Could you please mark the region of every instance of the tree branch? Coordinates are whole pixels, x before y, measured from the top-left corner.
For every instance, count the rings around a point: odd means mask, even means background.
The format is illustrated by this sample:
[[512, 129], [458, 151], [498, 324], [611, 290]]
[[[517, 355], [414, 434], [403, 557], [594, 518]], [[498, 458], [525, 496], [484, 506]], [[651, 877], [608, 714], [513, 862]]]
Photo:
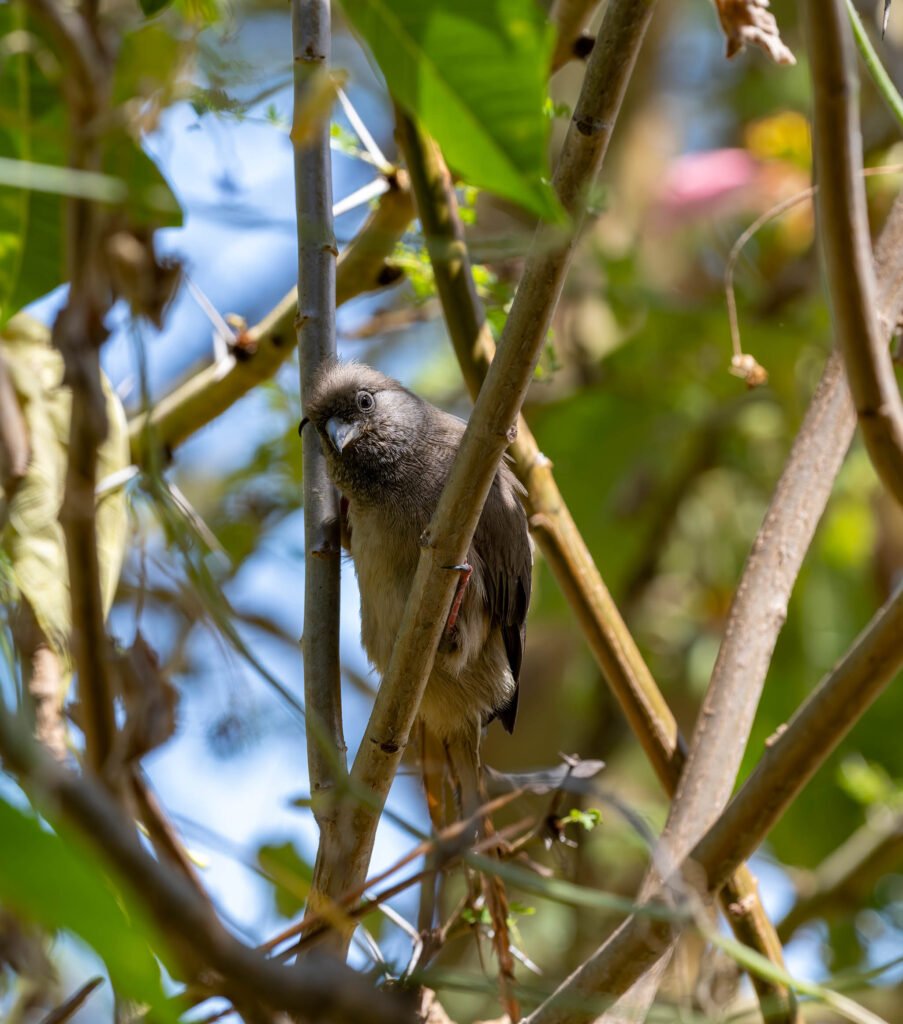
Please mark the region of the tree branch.
[[214, 971], [220, 976], [211, 987], [220, 993], [238, 992], [266, 1006], [296, 1014], [303, 1020], [326, 1019], [354, 1024], [395, 1024], [414, 1019], [413, 1011], [397, 995], [375, 991], [371, 981], [331, 958], [317, 958], [289, 971], [235, 940], [186, 879], [149, 855], [109, 794], [89, 777], [80, 778], [60, 768], [30, 737], [21, 722], [0, 706], [0, 749], [6, 769], [16, 774], [24, 787], [53, 818], [57, 813], [76, 828], [130, 890], [184, 964], [195, 971]]
[[[903, 662], [903, 586], [875, 616], [834, 670], [824, 679], [787, 725], [766, 747], [762, 759], [721, 816], [671, 875], [672, 880], [682, 878], [703, 892], [715, 893], [740, 863], [754, 852], [808, 781], [893, 678]], [[586, 999], [601, 992], [614, 996], [629, 989], [659, 958], [675, 938], [671, 921], [634, 915], [622, 924], [608, 941], [555, 991], [523, 1024], [583, 1024], [595, 1019], [596, 1013], [582, 1004]]]
[[[613, 601], [556, 484], [549, 460], [544, 458], [523, 416], [519, 417], [517, 439], [509, 449], [517, 476], [527, 489], [526, 502], [536, 538], [581, 624], [599, 665], [670, 796], [676, 791], [686, 749], [674, 718]], [[470, 391], [476, 395], [494, 357], [495, 347], [475, 285], [452, 180], [437, 145], [418, 130], [410, 118], [396, 110], [396, 134], [406, 162], [449, 333]], [[723, 901], [726, 914], [742, 940], [783, 968], [783, 957], [779, 940], [759, 900], [755, 879], [744, 865], [732, 880]], [[795, 1020], [794, 998], [785, 987], [755, 980], [768, 1021]]]
[[[317, 861], [331, 862], [341, 855], [341, 836], [336, 833], [338, 822], [337, 796], [347, 775], [341, 704], [341, 678], [339, 656], [340, 572], [341, 549], [339, 500], [315, 431], [302, 432], [305, 553], [305, 592], [302, 649], [303, 653], [308, 762], [313, 812], [321, 832]], [[298, 307], [297, 332], [300, 360], [302, 406], [306, 406], [314, 379], [323, 365], [335, 359], [336, 248], [332, 214], [332, 181], [329, 118], [324, 116], [318, 125], [309, 127], [312, 137], [295, 146], [295, 181], [298, 239]], [[331, 38], [329, 0], [293, 0], [291, 7], [294, 60], [294, 103], [296, 123], [303, 110], [311, 107], [309, 96], [328, 66]]]
[[838, 344], [843, 353], [852, 394], [866, 446], [878, 476], [897, 501], [903, 505], [903, 407], [888, 348], [875, 316], [876, 288], [870, 252], [868, 219], [863, 178], [855, 53], [843, 0], [808, 0], [801, 6], [808, 34], [813, 87], [815, 169], [820, 185], [816, 200], [825, 272]]
[[361, 883], [365, 877], [379, 816], [410, 734], [440, 638], [455, 585], [454, 574], [442, 568], [464, 561], [482, 508], [501, 457], [514, 436], [518, 414], [538, 360], [583, 218], [585, 196], [601, 165], [654, 4], [653, 0], [613, 0], [593, 53], [553, 181], [563, 206], [574, 219], [573, 230], [565, 236], [553, 225], [540, 226], [527, 258], [524, 273], [494, 360], [478, 398], [435, 515], [421, 540], [423, 548], [399, 634], [352, 770], [352, 782], [373, 794], [371, 801], [348, 808], [345, 834], [350, 837], [345, 856], [324, 883], [333, 898]]
[[749, 857], [801, 790], [894, 677], [903, 662], [903, 587], [899, 587], [864, 629], [845, 656], [796, 712], [789, 723], [768, 742], [761, 759], [722, 815], [693, 850], [689, 859], [704, 869], [711, 888], [719, 886], [737, 857]]
[[[113, 703], [116, 687], [102, 601], [95, 520], [97, 450], [106, 436], [108, 426], [100, 373], [99, 350], [107, 334], [103, 321], [113, 298], [102, 253], [109, 225], [106, 213], [93, 201], [71, 196], [66, 203], [66, 264], [70, 285], [68, 298], [53, 327], [53, 339], [64, 360], [64, 382], [72, 391], [72, 400], [66, 480], [60, 518], [66, 542], [72, 612], [72, 647], [78, 678], [87, 766], [101, 776], [112, 748], [116, 728]], [[101, 147], [97, 126], [109, 107], [113, 60], [101, 40], [89, 9], [71, 11], [48, 0], [30, 0], [35, 13], [46, 22], [60, 50], [68, 74], [64, 94], [68, 109], [69, 139], [68, 165], [75, 171], [102, 171]]]
[[[145, 464], [149, 454], [143, 450], [151, 427], [150, 436], [163, 452], [170, 452], [198, 430], [212, 421], [260, 383], [270, 378], [291, 355], [296, 343], [294, 324], [297, 313], [297, 290], [293, 288], [267, 316], [245, 333], [242, 351], [199, 372], [156, 404], [150, 412], [138, 415], [130, 421], [130, 440], [133, 461]], [[391, 180], [392, 187], [382, 195], [360, 231], [339, 256], [335, 278], [336, 304], [340, 305], [365, 292], [380, 288], [397, 280], [397, 274], [386, 264], [401, 236], [410, 223], [413, 212], [406, 176], [397, 173]]]

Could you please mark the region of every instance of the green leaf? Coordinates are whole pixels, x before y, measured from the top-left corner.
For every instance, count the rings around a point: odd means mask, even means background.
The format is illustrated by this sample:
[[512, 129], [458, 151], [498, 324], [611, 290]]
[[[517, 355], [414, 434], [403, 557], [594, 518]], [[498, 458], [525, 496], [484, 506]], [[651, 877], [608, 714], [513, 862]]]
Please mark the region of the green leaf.
[[[3, 116], [0, 120], [0, 156], [33, 163], [63, 165], [64, 159], [65, 131], [62, 93], [52, 87], [38, 67], [37, 59], [54, 64], [56, 59], [44, 47], [39, 37], [25, 33], [26, 19], [21, 3], [0, 6], [0, 93]], [[63, 208], [59, 197], [28, 189], [0, 187], [0, 324], [20, 308], [56, 287], [64, 280]]]
[[587, 831], [591, 831], [601, 822], [602, 818], [601, 812], [597, 809], [593, 808], [582, 810], [577, 808], [573, 808], [561, 819], [564, 824], [574, 823], [580, 825]]
[[[66, 549], [59, 513], [65, 486], [72, 393], [61, 385], [64, 370], [59, 352], [51, 346], [49, 329], [32, 318], [19, 313], [0, 332], [0, 343], [25, 420], [31, 453], [29, 468], [7, 508], [7, 522], [0, 543], [10, 559], [13, 579], [19, 592], [29, 602], [46, 637], [57, 652], [67, 661], [71, 620]], [[127, 508], [122, 488], [109, 491], [98, 500], [96, 522], [102, 593], [106, 612], [112, 605], [124, 555], [127, 530]], [[120, 401], [104, 376], [102, 380], [109, 426], [107, 437], [99, 449], [97, 470], [99, 483], [130, 464], [127, 421]]]
[[72, 836], [48, 832], [36, 817], [0, 799], [0, 833], [3, 837], [3, 855], [0, 859], [0, 904], [49, 930], [69, 930], [88, 944], [104, 960], [115, 988], [122, 995], [153, 1008], [155, 1020], [175, 1022], [178, 1016], [162, 989], [160, 969], [155, 957], [162, 949], [153, 928], [138, 906], [107, 877], [97, 859]]
[[[172, 226], [181, 223], [180, 209], [162, 174], [140, 146], [140, 123], [133, 123], [128, 115], [104, 136], [103, 171], [113, 182], [98, 176], [91, 182], [67, 169], [67, 125], [61, 83], [64, 73], [56, 56], [18, 2], [0, 6], [0, 159], [11, 162], [0, 190], [0, 325], [28, 303], [46, 294], [65, 280], [64, 195], [83, 195], [88, 185], [124, 209], [133, 225]], [[143, 107], [151, 89], [161, 90], [161, 75], [169, 84], [174, 78], [180, 45], [160, 38], [165, 34], [155, 26], [126, 35], [115, 76], [114, 99], [120, 113], [130, 113], [124, 106], [130, 101], [135, 109]], [[11, 173], [17, 160], [25, 164], [22, 176]], [[29, 186], [17, 185], [24, 175]]]
[[277, 911], [286, 918], [294, 917], [302, 910], [307, 900], [313, 876], [313, 869], [301, 856], [290, 840], [280, 844], [268, 844], [259, 848], [257, 858], [260, 869], [274, 884], [274, 899]]
[[544, 111], [552, 32], [535, 0], [455, 0], [449, 4], [420, 0], [343, 0], [343, 7], [353, 25], [369, 46], [395, 99], [430, 132], [443, 149], [446, 159], [467, 181], [513, 201], [547, 219], [558, 220], [563, 214], [548, 183], [547, 146], [549, 123]]

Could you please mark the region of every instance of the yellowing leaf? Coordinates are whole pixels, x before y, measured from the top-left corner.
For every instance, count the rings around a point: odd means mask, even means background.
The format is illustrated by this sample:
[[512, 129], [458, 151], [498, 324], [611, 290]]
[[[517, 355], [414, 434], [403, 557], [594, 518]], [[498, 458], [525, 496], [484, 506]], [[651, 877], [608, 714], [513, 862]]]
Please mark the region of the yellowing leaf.
[[[2, 544], [10, 559], [14, 584], [31, 607], [51, 646], [68, 662], [71, 618], [66, 550], [59, 514], [64, 494], [72, 393], [62, 385], [63, 369], [61, 356], [51, 343], [49, 329], [32, 318], [18, 313], [0, 332], [0, 343], [25, 419], [31, 451], [29, 469], [9, 503]], [[127, 527], [126, 500], [120, 488], [104, 495], [98, 502], [96, 519], [102, 591], [105, 611], [111, 606], [122, 565]], [[102, 480], [130, 464], [127, 423], [120, 401], [104, 377], [103, 383], [109, 427], [108, 434], [98, 453], [98, 480]]]

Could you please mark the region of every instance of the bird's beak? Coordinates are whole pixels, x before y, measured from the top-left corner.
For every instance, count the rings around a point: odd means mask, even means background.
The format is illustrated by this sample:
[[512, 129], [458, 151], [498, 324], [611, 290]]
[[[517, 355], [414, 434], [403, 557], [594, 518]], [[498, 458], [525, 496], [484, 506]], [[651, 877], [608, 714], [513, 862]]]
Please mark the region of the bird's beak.
[[337, 417], [331, 417], [326, 424], [326, 433], [335, 450], [339, 454], [357, 437], [360, 431], [359, 424], [345, 421]]

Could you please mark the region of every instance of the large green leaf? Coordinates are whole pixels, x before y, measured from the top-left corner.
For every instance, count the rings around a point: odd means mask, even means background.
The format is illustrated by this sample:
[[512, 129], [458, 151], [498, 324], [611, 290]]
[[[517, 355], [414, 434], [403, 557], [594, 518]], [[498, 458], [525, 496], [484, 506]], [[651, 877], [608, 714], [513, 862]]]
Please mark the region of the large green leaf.
[[[60, 354], [51, 344], [47, 327], [20, 313], [0, 331], [0, 343], [25, 420], [31, 453], [28, 471], [6, 508], [6, 525], [0, 541], [10, 560], [14, 582], [35, 613], [40, 626], [57, 653], [67, 659], [71, 621], [66, 550], [59, 515], [65, 484], [72, 393], [62, 385], [63, 368]], [[98, 500], [96, 521], [103, 600], [107, 611], [112, 604], [124, 554], [127, 529], [126, 501], [122, 489], [113, 489]], [[109, 427], [107, 437], [98, 452], [98, 481], [104, 480], [130, 464], [127, 422], [121, 403], [104, 377], [103, 382]]]
[[70, 836], [48, 832], [36, 817], [10, 805], [0, 797], [0, 834], [4, 851], [0, 861], [0, 903], [22, 917], [51, 930], [68, 930], [83, 939], [104, 961], [119, 994], [153, 1008], [154, 1019], [173, 1022], [178, 1018], [162, 987], [160, 969], [155, 957], [161, 954], [161, 943], [140, 908], [108, 878], [95, 855]]
[[[40, 164], [63, 166], [65, 153], [63, 97], [38, 70], [32, 50], [40, 45], [35, 37], [25, 34], [25, 13], [20, 3], [0, 5], [0, 156]], [[0, 186], [0, 325], [18, 309], [59, 285], [64, 277], [63, 208], [60, 197], [32, 190]]]
[[439, 3], [434, 0], [343, 0], [344, 11], [371, 49], [393, 95], [436, 138], [451, 166], [469, 182], [509, 199], [548, 219], [560, 217], [560, 209], [545, 179], [548, 175], [547, 145], [549, 122], [543, 112], [552, 34], [535, 0], [453, 0]]
[[[61, 80], [64, 72], [35, 25], [28, 21], [20, 3], [0, 4], [0, 157], [59, 172], [66, 169], [66, 117]], [[179, 206], [157, 167], [140, 147], [140, 123], [134, 123], [147, 100], [149, 88], [160, 88], [160, 72], [154, 77], [147, 68], [151, 58], [162, 66], [162, 74], [174, 74], [181, 46], [173, 40], [166, 54], [159, 44], [160, 29], [148, 26], [127, 36], [114, 79], [114, 98], [119, 116], [104, 138], [103, 171], [121, 183], [122, 206], [131, 224], [169, 226], [180, 223]], [[24, 306], [65, 281], [64, 194], [77, 194], [82, 184], [76, 175], [55, 174], [53, 188], [44, 183], [48, 176], [29, 171], [31, 188], [0, 184], [0, 325]], [[150, 56], [142, 60], [145, 42]]]

